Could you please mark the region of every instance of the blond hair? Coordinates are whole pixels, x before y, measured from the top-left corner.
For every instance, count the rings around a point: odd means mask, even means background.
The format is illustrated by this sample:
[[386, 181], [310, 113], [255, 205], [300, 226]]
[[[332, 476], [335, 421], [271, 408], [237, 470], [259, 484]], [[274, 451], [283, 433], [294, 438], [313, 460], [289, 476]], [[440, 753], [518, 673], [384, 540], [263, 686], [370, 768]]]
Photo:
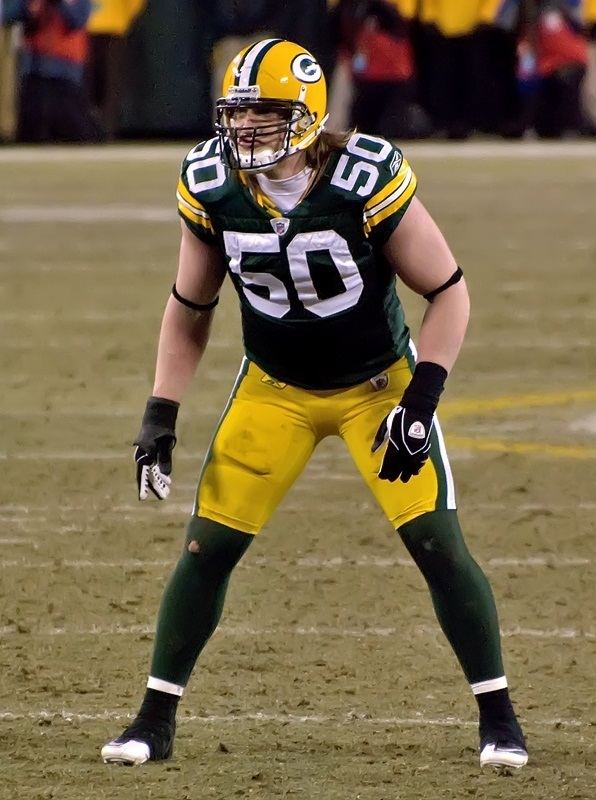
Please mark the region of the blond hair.
[[331, 154], [336, 150], [344, 148], [355, 131], [350, 129], [349, 131], [329, 132], [323, 131], [312, 144], [306, 150], [307, 165], [317, 171], [322, 170]]

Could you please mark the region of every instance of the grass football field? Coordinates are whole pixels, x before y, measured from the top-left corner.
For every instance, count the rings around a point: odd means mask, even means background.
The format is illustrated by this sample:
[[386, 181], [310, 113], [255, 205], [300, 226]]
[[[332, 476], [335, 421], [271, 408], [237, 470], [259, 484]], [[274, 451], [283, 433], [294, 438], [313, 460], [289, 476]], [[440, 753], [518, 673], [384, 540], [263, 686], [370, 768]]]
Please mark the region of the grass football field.
[[[420, 179], [419, 195], [441, 225], [466, 273], [474, 309], [467, 339], [440, 406], [467, 542], [490, 577], [498, 601], [509, 682], [528, 737], [531, 761], [518, 775], [504, 776], [478, 770], [475, 702], [434, 617], [424, 582], [364, 487], [340, 440], [326, 440], [233, 576], [222, 624], [204, 653], [182, 704], [174, 760], [137, 769], [108, 768], [100, 762], [99, 747], [123, 728], [143, 694], [159, 597], [179, 551], [203, 455], [236, 375], [242, 353], [236, 299], [227, 285], [216, 315], [210, 347], [181, 412], [172, 497], [163, 504], [136, 501], [131, 447], [150, 387], [161, 311], [173, 282], [179, 233], [174, 201], [175, 181], [185, 145], [0, 150], [0, 775], [0, 800], [229, 800], [233, 798], [351, 800], [497, 799], [593, 800], [596, 792], [596, 305], [596, 148], [590, 144], [422, 145], [404, 149]], [[416, 331], [424, 304], [401, 288], [412, 327]]]

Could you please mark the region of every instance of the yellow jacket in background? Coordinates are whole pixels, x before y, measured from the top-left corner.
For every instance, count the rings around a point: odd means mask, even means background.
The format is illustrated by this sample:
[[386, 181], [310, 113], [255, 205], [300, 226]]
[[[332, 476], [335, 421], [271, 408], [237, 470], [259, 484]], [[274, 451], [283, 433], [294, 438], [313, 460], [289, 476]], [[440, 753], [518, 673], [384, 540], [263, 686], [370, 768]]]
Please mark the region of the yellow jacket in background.
[[388, 3], [396, 8], [402, 16], [408, 19], [413, 19], [416, 15], [418, 10], [419, 0], [387, 0]]
[[[419, 4], [419, 0], [385, 0], [386, 3], [395, 7], [402, 15], [408, 19], [413, 19], [417, 14]], [[340, 0], [327, 0], [328, 8], [332, 9], [336, 7], [339, 1]]]
[[87, 27], [88, 32], [92, 34], [108, 34], [118, 36], [123, 36], [128, 32], [134, 20], [146, 7], [147, 0], [92, 0], [92, 10]]
[[491, 13], [483, 7], [492, 5], [499, 6], [499, 0], [420, 0], [420, 20], [425, 24], [435, 24], [444, 36], [453, 37], [466, 35], [472, 33], [482, 19], [484, 14]]
[[503, 0], [483, 0], [480, 4], [478, 19], [479, 23], [485, 23], [489, 24], [494, 22], [503, 4]]
[[596, 0], [584, 0], [583, 7], [583, 16], [585, 23], [589, 25], [596, 24]]

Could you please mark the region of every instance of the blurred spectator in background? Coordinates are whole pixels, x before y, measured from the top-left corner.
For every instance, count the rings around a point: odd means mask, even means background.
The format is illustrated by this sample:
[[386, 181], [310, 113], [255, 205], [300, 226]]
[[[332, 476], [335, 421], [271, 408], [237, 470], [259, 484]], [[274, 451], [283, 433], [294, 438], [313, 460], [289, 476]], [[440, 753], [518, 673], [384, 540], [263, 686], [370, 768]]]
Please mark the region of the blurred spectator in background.
[[438, 131], [453, 139], [465, 139], [472, 133], [476, 122], [476, 84], [473, 35], [477, 26], [479, 0], [464, 0], [457, 2], [450, 0], [420, 0], [419, 20], [421, 25], [418, 40], [418, 59], [421, 64], [422, 94], [424, 104], [431, 116]]
[[16, 97], [16, 78], [15, 61], [14, 30], [13, 26], [4, 23], [4, 2], [0, 0], [0, 141], [12, 141], [16, 133], [16, 111], [15, 107]]
[[596, 0], [585, 0], [584, 5], [584, 23], [586, 32], [588, 39], [588, 64], [583, 87], [582, 100], [585, 118], [587, 132], [593, 135], [596, 134]]
[[583, 126], [583, 117], [581, 107], [581, 88], [588, 60], [587, 40], [583, 30], [580, 0], [541, 0], [538, 5], [538, 14], [533, 35], [536, 55], [536, 67], [539, 79], [535, 108], [534, 129], [541, 138], [559, 138], [570, 132], [578, 132]]
[[316, 56], [324, 72], [330, 74], [333, 68], [334, 58], [333, 43], [328, 12], [328, 0], [249, 0], [217, 0], [213, 9], [216, 44], [213, 54], [212, 94], [214, 99], [220, 96], [225, 69], [234, 56], [244, 47], [264, 38], [280, 38], [298, 42]]
[[439, 131], [454, 139], [465, 139], [475, 130], [516, 136], [522, 133], [519, 119], [520, 107], [516, 77], [516, 44], [520, 5], [520, 0], [420, 0], [419, 7], [419, 26], [416, 40], [417, 60], [420, 65], [421, 95], [423, 103], [430, 113]]
[[93, 116], [82, 86], [84, 66], [87, 52], [87, 37], [85, 26], [89, 17], [91, 0], [3, 0], [5, 22], [22, 22], [24, 26], [24, 39], [22, 52], [18, 110], [18, 139], [23, 142], [68, 141], [99, 141], [103, 136], [103, 132]]
[[431, 135], [430, 119], [416, 102], [416, 88], [414, 58], [410, 35], [412, 18], [416, 9], [415, 0], [341, 0], [334, 11], [334, 27], [339, 36], [340, 57], [350, 61], [354, 89], [351, 121], [357, 128], [392, 138], [411, 139]]
[[571, 131], [595, 134], [596, 128], [596, 0], [249, 0], [178, 0], [173, 11], [169, 4], [139, 0], [0, 0], [0, 133], [0, 139], [12, 139], [15, 127], [14, 48], [13, 22], [23, 23], [23, 38], [18, 107], [18, 137], [23, 141], [93, 141], [120, 136], [196, 137], [212, 135], [210, 92], [218, 98], [225, 66], [240, 49], [263, 37], [293, 39], [315, 54], [331, 81], [329, 129], [343, 129], [351, 124], [390, 138], [407, 139], [435, 134], [463, 140], [476, 131], [515, 138], [532, 129], [543, 138], [557, 138]]
[[151, 1], [132, 27], [126, 41], [126, 66], [121, 77], [122, 100], [119, 118], [119, 134], [128, 138], [190, 138], [197, 140], [213, 136], [211, 89], [211, 55], [213, 50], [215, 18], [219, 3], [214, 0], [178, 0], [174, 3]]
[[114, 139], [118, 129], [121, 96], [122, 78], [125, 66], [126, 37], [135, 19], [145, 8], [147, 0], [93, 0], [92, 9], [87, 26], [89, 37], [89, 52], [87, 61], [86, 78], [89, 97], [108, 139]]
[[329, 12], [329, 7], [335, 4], [335, 0], [279, 0], [273, 4], [272, 25], [276, 35], [282, 38], [297, 42], [316, 57], [325, 74], [331, 75], [335, 62], [336, 55], [334, 45], [335, 37]]
[[520, 89], [517, 78], [518, 50], [519, 35], [522, 23], [522, 0], [483, 0], [478, 7], [478, 25], [474, 34], [475, 44], [476, 84], [474, 90], [476, 128], [481, 132], [500, 135], [506, 138], [520, 138], [524, 133]]
[[214, 102], [221, 96], [223, 79], [227, 66], [238, 52], [255, 41], [274, 36], [273, 25], [274, 8], [275, 4], [273, 0], [252, 0], [248, 3], [237, 0], [218, 0], [213, 9], [215, 24], [215, 45], [212, 56], [212, 98]]
[[533, 130], [535, 110], [535, 99], [537, 95], [540, 79], [537, 71], [535, 50], [528, 32], [524, 31], [518, 43], [518, 64], [517, 77], [520, 94], [522, 127], [525, 132]]

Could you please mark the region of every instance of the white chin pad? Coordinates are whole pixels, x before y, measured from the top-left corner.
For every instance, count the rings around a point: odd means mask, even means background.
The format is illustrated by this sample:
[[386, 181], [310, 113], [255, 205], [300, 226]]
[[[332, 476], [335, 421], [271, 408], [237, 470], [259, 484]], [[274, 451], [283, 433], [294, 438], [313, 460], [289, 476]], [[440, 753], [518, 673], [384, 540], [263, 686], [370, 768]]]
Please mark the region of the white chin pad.
[[248, 153], [244, 154], [239, 150], [239, 165], [241, 169], [266, 169], [276, 164], [285, 154], [284, 150], [273, 151], [271, 148], [260, 148], [252, 154]]

